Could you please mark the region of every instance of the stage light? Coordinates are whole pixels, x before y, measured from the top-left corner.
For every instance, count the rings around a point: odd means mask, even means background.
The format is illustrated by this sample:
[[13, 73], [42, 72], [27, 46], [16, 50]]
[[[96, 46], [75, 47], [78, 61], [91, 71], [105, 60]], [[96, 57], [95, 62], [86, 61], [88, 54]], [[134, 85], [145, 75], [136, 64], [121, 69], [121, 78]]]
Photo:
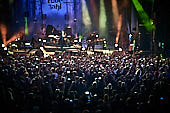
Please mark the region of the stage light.
[[144, 25], [147, 30], [151, 32], [151, 31], [155, 29], [155, 25], [153, 24], [153, 20], [149, 18], [149, 17], [145, 11], [144, 10], [142, 6], [138, 0], [132, 0], [133, 3], [138, 13], [140, 18]]
[[164, 49], [164, 45], [166, 44], [162, 43], [162, 49]]
[[165, 98], [161, 97], [160, 96], [160, 100], [163, 100]]
[[13, 44], [12, 43], [12, 47], [15, 47], [17, 45]]
[[28, 24], [27, 17], [24, 17], [25, 23], [25, 35], [28, 35]]
[[[21, 38], [16, 38], [15, 41], [19, 41], [20, 39]], [[12, 42], [12, 41], [11, 40], [11, 42]], [[10, 42], [9, 41], [9, 43], [10, 43]]]
[[43, 39], [39, 38], [39, 42], [43, 41], [41, 40]]
[[85, 47], [82, 47], [82, 51], [85, 51]]
[[74, 22], [77, 22], [77, 19], [74, 19]]
[[32, 44], [28, 43], [25, 43], [25, 46], [30, 46]]
[[86, 91], [85, 94], [88, 95], [90, 94], [89, 91]]
[[161, 47], [161, 42], [160, 43], [159, 41], [158, 46]]
[[6, 47], [4, 47], [5, 52], [7, 50], [9, 49]]
[[67, 38], [71, 38], [71, 35], [68, 35]]
[[100, 35], [96, 34], [96, 38], [100, 37], [98, 36]]
[[54, 37], [54, 38], [58, 38], [61, 37], [57, 35], [55, 36]]
[[123, 49], [121, 48], [119, 48], [119, 51], [123, 51]]
[[74, 40], [75, 43], [79, 42], [77, 41], [79, 40]]
[[164, 45], [164, 43], [161, 44]]
[[97, 97], [97, 94], [95, 94], [94, 97]]
[[134, 51], [135, 49], [135, 45], [136, 41], [134, 39], [133, 41], [133, 46], [132, 50]]
[[79, 40], [80, 43], [82, 41], [80, 37]]
[[47, 40], [43, 40], [44, 44], [46, 41]]
[[106, 49], [107, 45], [105, 42], [103, 47], [105, 48], [103, 49]]
[[118, 44], [115, 44], [115, 47], [118, 47]]
[[54, 35], [48, 35], [49, 38], [54, 38]]
[[2, 43], [2, 47], [5, 47], [4, 43], [3, 45]]
[[[83, 36], [82, 35], [79, 35], [79, 42], [81, 42], [83, 38]], [[81, 40], [81, 41], [80, 40]]]
[[131, 42], [132, 34], [129, 34], [129, 44]]
[[40, 47], [40, 50], [43, 50], [43, 47]]

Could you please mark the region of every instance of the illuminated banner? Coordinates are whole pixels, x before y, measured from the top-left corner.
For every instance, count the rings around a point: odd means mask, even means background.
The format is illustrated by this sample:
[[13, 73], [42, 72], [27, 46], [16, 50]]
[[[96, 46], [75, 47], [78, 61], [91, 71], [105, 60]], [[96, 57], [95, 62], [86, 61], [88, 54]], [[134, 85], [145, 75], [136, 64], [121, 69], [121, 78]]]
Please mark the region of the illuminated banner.
[[59, 10], [62, 8], [63, 0], [48, 0], [48, 5], [50, 9], [54, 9]]
[[47, 17], [45, 21], [45, 22], [47, 25], [51, 25], [55, 27], [55, 29], [58, 24], [60, 26], [60, 28], [65, 25], [66, 21], [65, 20], [65, 14], [67, 13], [67, 9], [66, 4], [65, 2], [68, 0], [43, 0], [42, 9], [43, 14], [46, 14], [46, 18]]
[[66, 0], [44, 0], [42, 6], [43, 4], [43, 8], [41, 9], [43, 9], [43, 13], [45, 14], [56, 13], [60, 15], [64, 15], [66, 12], [66, 2], [65, 4]]

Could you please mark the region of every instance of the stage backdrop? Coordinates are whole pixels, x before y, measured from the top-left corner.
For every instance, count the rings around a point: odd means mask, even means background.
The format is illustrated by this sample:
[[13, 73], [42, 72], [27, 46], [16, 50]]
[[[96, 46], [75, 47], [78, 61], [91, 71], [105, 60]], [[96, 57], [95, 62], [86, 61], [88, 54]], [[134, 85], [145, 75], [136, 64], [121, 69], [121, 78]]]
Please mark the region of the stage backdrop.
[[[44, 14], [43, 23], [47, 25], [53, 25], [56, 29], [58, 25], [60, 29], [61, 30], [65, 28], [65, 27], [70, 26], [72, 28], [72, 32], [75, 33], [77, 29], [77, 33], [79, 27], [75, 27], [81, 22], [81, 11], [80, 4], [79, 0], [41, 0], [43, 1], [42, 4], [42, 13]], [[76, 19], [76, 22], [73, 20]]]
[[63, 27], [66, 23], [66, 19], [67, 9], [66, 5], [65, 0], [43, 0], [42, 9], [43, 14], [45, 14], [44, 17], [44, 24], [45, 24], [49, 25], [47, 24], [53, 25], [56, 29], [57, 24], [58, 25], [61, 27]]

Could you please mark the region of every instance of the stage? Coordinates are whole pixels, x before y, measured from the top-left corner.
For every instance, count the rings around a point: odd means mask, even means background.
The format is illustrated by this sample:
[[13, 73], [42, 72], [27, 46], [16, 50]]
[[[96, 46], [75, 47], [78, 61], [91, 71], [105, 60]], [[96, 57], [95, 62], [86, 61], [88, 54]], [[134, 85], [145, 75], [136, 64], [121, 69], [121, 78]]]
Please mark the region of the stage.
[[97, 53], [108, 54], [113, 54], [114, 52], [118, 52], [118, 50], [115, 50], [111, 49], [113, 50], [98, 48], [94, 48], [94, 52], [92, 48], [89, 50], [88, 50], [85, 48], [79, 45], [73, 45], [71, 46], [62, 46], [64, 47], [58, 46], [41, 46], [37, 48], [29, 48], [23, 49], [25, 48], [21, 49], [12, 49], [14, 50], [10, 49], [10, 51], [8, 53], [15, 55], [26, 55], [28, 56], [32, 54], [36, 54], [36, 52], [41, 52], [45, 55], [49, 56], [50, 55], [54, 55], [58, 53], [81, 53], [90, 54], [88, 55]]

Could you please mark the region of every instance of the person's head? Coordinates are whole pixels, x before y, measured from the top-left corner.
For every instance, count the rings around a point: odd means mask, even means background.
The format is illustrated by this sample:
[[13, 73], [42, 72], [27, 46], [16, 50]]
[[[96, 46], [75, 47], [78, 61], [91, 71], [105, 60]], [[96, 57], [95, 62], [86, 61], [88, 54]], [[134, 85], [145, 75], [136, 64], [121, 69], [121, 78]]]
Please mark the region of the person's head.
[[97, 87], [97, 82], [95, 80], [92, 84], [92, 86]]
[[24, 73], [25, 77], [28, 77], [29, 75], [29, 73], [27, 71]]
[[104, 94], [104, 102], [108, 102], [109, 100], [109, 96], [106, 94]]
[[84, 80], [81, 82], [86, 83], [86, 81]]
[[83, 79], [84, 78], [80, 77], [79, 78], [80, 83], [82, 83]]
[[112, 89], [112, 84], [110, 82], [107, 87], [109, 88], [107, 89]]

